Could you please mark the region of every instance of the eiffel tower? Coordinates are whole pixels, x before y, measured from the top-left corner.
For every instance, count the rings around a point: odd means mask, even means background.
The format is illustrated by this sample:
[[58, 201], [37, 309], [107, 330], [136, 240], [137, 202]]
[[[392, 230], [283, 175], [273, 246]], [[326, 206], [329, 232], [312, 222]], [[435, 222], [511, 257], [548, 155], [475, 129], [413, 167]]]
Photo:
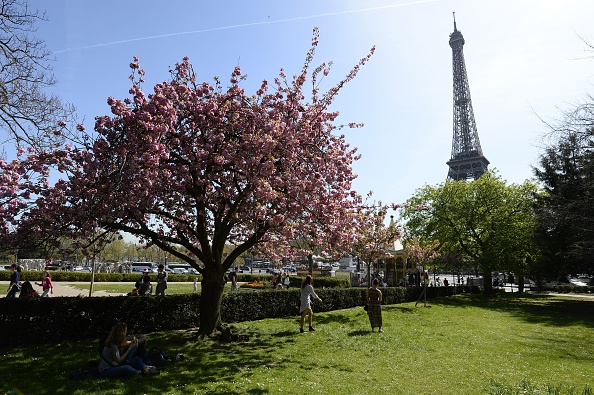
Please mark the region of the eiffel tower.
[[460, 180], [477, 179], [486, 172], [489, 162], [483, 155], [475, 122], [463, 52], [463, 46], [465, 41], [461, 32], [457, 30], [454, 12], [454, 31], [450, 35], [449, 44], [452, 49], [453, 77], [453, 133], [451, 158], [447, 163], [449, 169], [447, 178], [453, 180]]

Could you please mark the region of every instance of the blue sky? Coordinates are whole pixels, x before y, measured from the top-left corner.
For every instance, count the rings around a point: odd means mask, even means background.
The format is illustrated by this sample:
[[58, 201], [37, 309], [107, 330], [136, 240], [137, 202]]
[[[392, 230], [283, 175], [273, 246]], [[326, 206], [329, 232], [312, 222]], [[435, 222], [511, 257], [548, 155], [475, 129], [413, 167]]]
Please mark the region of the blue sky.
[[355, 79], [343, 89], [334, 105], [341, 123], [364, 122], [364, 129], [346, 130], [347, 139], [363, 156], [353, 167], [359, 176], [354, 186], [362, 195], [373, 189], [376, 201], [402, 203], [424, 184], [435, 185], [445, 180], [452, 139], [452, 71], [449, 35], [453, 30], [452, 11], [456, 12], [457, 27], [465, 37], [464, 52], [475, 116], [483, 153], [506, 181], [520, 183], [532, 176], [531, 168], [540, 153], [541, 138], [547, 131], [539, 117], [549, 120], [561, 117], [562, 112], [586, 100], [586, 94], [593, 91], [594, 62], [580, 36], [594, 43], [594, 0], [447, 0], [425, 1], [388, 0], [214, 1], [127, 1], [30, 0], [30, 5], [46, 11], [49, 21], [39, 25], [37, 35], [55, 55], [54, 72], [59, 82], [55, 91], [65, 100], [75, 105], [87, 128], [92, 128], [94, 116], [110, 113], [106, 101], [109, 95], [120, 99], [128, 97], [130, 60], [136, 55], [146, 72], [145, 91], [151, 91], [154, 84], [168, 79], [168, 68], [188, 55], [201, 80], [210, 82], [215, 75], [226, 81], [237, 63], [249, 77], [244, 86], [248, 93], [253, 93], [264, 79], [273, 80], [282, 66], [289, 75], [299, 72], [310, 43], [313, 26], [320, 27], [320, 40], [314, 64], [332, 60], [335, 66], [324, 82], [326, 90], [338, 81], [376, 44], [376, 53]]

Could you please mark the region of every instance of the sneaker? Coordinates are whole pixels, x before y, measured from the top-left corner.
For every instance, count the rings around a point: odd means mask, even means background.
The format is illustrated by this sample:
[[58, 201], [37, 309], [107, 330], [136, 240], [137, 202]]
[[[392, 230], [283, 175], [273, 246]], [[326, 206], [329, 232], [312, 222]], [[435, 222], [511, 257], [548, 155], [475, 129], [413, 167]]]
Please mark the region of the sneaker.
[[300, 333], [305, 333], [305, 332], [303, 328], [300, 328]]
[[159, 375], [160, 373], [155, 366], [152, 366], [148, 365], [143, 369], [142, 374], [144, 375], [148, 375], [146, 376], [153, 375]]
[[309, 326], [309, 331], [312, 332], [316, 330], [311, 326]]
[[383, 333], [384, 332], [383, 329], [379, 329], [378, 331], [379, 333]]

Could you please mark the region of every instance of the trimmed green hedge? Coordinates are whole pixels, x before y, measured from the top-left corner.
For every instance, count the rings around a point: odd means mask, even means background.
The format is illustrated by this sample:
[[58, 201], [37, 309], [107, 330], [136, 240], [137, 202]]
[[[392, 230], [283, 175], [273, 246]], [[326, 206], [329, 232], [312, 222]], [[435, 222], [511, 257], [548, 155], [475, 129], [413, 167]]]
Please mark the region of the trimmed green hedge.
[[545, 290], [560, 293], [594, 293], [594, 286], [586, 286], [566, 285], [559, 285]]
[[[198, 326], [200, 314], [199, 310], [200, 294], [183, 294], [160, 297], [129, 297], [125, 296], [105, 297], [69, 297], [0, 299], [0, 347], [97, 339], [105, 329], [104, 324], [109, 317], [117, 317], [127, 322], [131, 333], [148, 333], [158, 331], [193, 328]], [[289, 317], [298, 315], [298, 309], [295, 302], [301, 291], [296, 287], [288, 290], [262, 290], [247, 292], [224, 293], [222, 303], [221, 314], [224, 322], [237, 322], [271, 318]], [[366, 288], [335, 288], [333, 289], [315, 289], [324, 302], [314, 302], [314, 311], [322, 312], [361, 306], [365, 303]], [[395, 288], [382, 288], [383, 304], [394, 304], [417, 300], [423, 288], [411, 287], [397, 287]], [[479, 287], [451, 287], [427, 287], [427, 299], [443, 297], [464, 292], [480, 293]]]
[[[350, 288], [350, 282], [348, 278], [344, 277], [315, 277], [312, 284], [314, 288]], [[268, 284], [271, 280], [271, 275], [253, 274], [238, 274], [238, 282], [245, 282], [260, 281]], [[300, 287], [305, 277], [290, 276], [290, 288], [300, 288]]]

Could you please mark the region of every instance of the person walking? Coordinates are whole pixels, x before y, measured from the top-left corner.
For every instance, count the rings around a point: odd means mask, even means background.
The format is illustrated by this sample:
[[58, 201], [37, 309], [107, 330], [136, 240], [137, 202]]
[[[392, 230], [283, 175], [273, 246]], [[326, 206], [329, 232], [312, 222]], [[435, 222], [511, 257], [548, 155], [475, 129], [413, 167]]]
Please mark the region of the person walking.
[[17, 264], [13, 263], [10, 267], [10, 271], [12, 272], [10, 276], [10, 281], [6, 297], [9, 298], [16, 298], [16, 292], [19, 291], [21, 287], [20, 282], [20, 268]]
[[308, 274], [302, 283], [300, 294], [300, 333], [304, 333], [304, 327], [305, 317], [308, 316], [309, 330], [311, 332], [316, 330], [312, 327], [313, 315], [313, 311], [311, 305], [311, 298], [312, 296], [319, 301], [322, 302], [322, 299], [316, 294], [312, 285], [312, 276]]
[[49, 271], [48, 272], [47, 270], [43, 272], [43, 277], [41, 283], [35, 282], [35, 284], [42, 287], [42, 291], [41, 297], [49, 297], [49, 294], [53, 294], [53, 286], [51, 278]]
[[378, 288], [379, 282], [377, 278], [375, 278], [372, 283], [372, 286], [368, 289], [367, 294], [367, 311], [371, 326], [373, 332], [375, 332], [375, 328], [378, 327], [378, 332], [383, 332], [382, 325], [382, 314], [381, 310], [382, 294]]
[[156, 293], [154, 293], [158, 296], [160, 295], [165, 297], [167, 286], [168, 275], [167, 273], [164, 269], [164, 265], [159, 263], [158, 268], [157, 278]]

